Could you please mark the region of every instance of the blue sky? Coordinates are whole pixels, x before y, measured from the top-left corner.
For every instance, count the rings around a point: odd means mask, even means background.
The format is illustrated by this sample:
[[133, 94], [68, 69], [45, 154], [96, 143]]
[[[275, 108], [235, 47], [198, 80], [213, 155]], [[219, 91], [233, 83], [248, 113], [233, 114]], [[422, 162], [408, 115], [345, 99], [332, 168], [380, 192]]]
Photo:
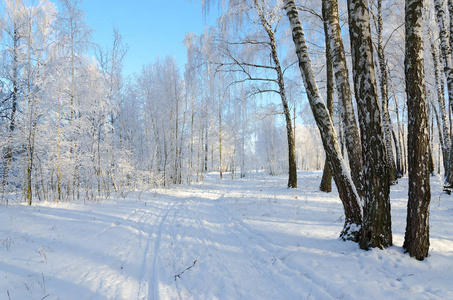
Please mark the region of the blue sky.
[[117, 27], [124, 40], [129, 45], [129, 50], [125, 60], [125, 75], [130, 75], [135, 72], [139, 72], [143, 64], [152, 63], [159, 57], [163, 58], [167, 55], [173, 55], [182, 68], [186, 62], [185, 46], [182, 44], [186, 33], [192, 32], [198, 35], [202, 33], [206, 25], [213, 25], [215, 21], [215, 12], [210, 12], [205, 21], [203, 17], [201, 1], [176, 0], [83, 0], [81, 7], [85, 10], [87, 22], [94, 31], [93, 36], [93, 42], [97, 43], [104, 47], [112, 43], [113, 27]]

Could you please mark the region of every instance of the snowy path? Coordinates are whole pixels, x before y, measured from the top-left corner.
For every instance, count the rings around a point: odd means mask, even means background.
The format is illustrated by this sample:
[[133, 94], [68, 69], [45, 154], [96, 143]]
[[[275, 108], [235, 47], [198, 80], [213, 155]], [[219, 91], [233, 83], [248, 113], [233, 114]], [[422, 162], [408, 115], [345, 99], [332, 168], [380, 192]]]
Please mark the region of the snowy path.
[[46, 203], [30, 207], [19, 205], [0, 208], [0, 218], [7, 221], [0, 225], [0, 299], [272, 299], [437, 299], [452, 299], [453, 239], [453, 205], [450, 197], [435, 192], [440, 188], [434, 180], [431, 225], [431, 256], [424, 262], [415, 261], [403, 253], [401, 246], [404, 235], [407, 181], [403, 180], [392, 191], [392, 209], [395, 246], [384, 251], [376, 250], [366, 252], [358, 249], [356, 244], [337, 240], [343, 221], [341, 205], [335, 194], [324, 194], [317, 191], [321, 173], [299, 173], [300, 188], [296, 190], [285, 189], [285, 177], [258, 177], [245, 180], [218, 180], [211, 178], [202, 184], [130, 194], [126, 199], [104, 200], [99, 204], [58, 204]]

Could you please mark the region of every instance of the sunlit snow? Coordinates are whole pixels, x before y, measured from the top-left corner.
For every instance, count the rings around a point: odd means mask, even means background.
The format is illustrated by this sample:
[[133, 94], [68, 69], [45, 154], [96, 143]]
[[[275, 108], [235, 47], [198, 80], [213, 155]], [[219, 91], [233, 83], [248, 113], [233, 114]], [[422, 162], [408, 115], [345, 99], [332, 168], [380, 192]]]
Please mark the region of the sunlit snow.
[[337, 239], [344, 222], [341, 203], [336, 192], [326, 194], [318, 191], [321, 172], [303, 172], [299, 175], [299, 189], [286, 189], [286, 176], [272, 177], [256, 174], [240, 180], [218, 180], [218, 175], [212, 173], [204, 183], [165, 189], [129, 193], [126, 198], [98, 199], [98, 203], [37, 203], [31, 207], [16, 203], [6, 207], [0, 207], [0, 299], [274, 299], [453, 299], [453, 233], [453, 205], [451, 197], [441, 193], [441, 181], [436, 177], [432, 177], [431, 234], [430, 256], [422, 262], [409, 257], [402, 249], [406, 216], [407, 192], [407, 179], [401, 179], [398, 185], [392, 187], [392, 220], [395, 246], [382, 250], [362, 251], [354, 242], [344, 242]]

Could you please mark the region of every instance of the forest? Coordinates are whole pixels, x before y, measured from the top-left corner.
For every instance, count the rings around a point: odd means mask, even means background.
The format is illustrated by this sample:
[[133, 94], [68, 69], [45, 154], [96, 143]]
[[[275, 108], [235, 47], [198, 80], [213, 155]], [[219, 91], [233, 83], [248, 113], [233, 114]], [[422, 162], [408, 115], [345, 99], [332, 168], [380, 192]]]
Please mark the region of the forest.
[[187, 52], [183, 63], [174, 56], [149, 57], [138, 72], [128, 73], [127, 63], [130, 47], [120, 28], [112, 25], [109, 45], [96, 43], [81, 0], [1, 0], [0, 8], [0, 213], [0, 298], [11, 299], [359, 299], [452, 299], [451, 280], [452, 256], [453, 122], [453, 1], [387, 0], [205, 0], [193, 2], [206, 17], [214, 13], [220, 16], [202, 32], [187, 32], [182, 42]]
[[140, 72], [126, 76], [124, 72], [124, 59], [128, 54], [128, 46], [118, 28], [112, 28], [111, 44], [105, 48], [91, 41], [92, 32], [79, 0], [40, 1], [4, 0], [1, 23], [0, 84], [1, 206], [17, 203], [93, 201], [97, 199], [157, 188], [195, 184], [214, 172], [218, 178], [239, 180], [261, 171], [273, 176], [288, 175], [287, 188], [298, 188], [298, 170], [324, 170], [320, 186], [321, 191], [330, 192], [334, 183], [344, 209], [344, 225], [339, 237], [357, 242], [362, 249], [385, 248], [393, 245], [390, 206], [390, 188], [408, 175], [407, 221], [403, 248], [419, 261], [428, 256], [429, 235], [430, 175], [442, 175], [446, 194], [453, 188], [452, 108], [453, 104], [453, 1], [324, 0], [320, 1], [258, 0], [203, 1], [204, 14], [215, 6], [222, 12], [215, 26], [207, 27], [203, 34], [187, 33], [184, 41], [187, 51], [187, 62], [182, 68], [172, 55], [144, 63]]

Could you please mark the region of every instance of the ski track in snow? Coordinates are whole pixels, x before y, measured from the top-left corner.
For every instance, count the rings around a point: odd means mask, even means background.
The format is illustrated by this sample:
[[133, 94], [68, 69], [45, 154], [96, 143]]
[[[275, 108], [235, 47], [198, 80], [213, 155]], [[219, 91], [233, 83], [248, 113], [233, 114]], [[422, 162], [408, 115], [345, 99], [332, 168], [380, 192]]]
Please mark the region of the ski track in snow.
[[124, 222], [129, 220], [135, 215], [138, 213], [139, 213], [139, 209], [133, 209], [133, 211], [128, 214], [120, 220], [117, 221], [112, 223], [111, 224], [109, 227], [107, 227], [98, 234], [97, 237], [99, 237], [104, 234], [118, 226], [122, 225]]
[[[285, 277], [281, 281], [285, 282], [297, 278], [301, 279], [307, 282], [318, 291], [318, 294], [324, 299], [336, 299], [336, 297], [328, 292], [323, 285], [318, 284], [315, 280], [304, 274], [309, 274], [310, 272], [303, 270], [297, 270], [292, 268], [284, 262], [284, 259], [276, 258], [277, 254], [285, 252], [285, 248], [273, 243], [261, 235], [255, 232], [247, 225], [239, 219], [234, 219], [231, 213], [228, 213], [230, 223], [233, 224], [238, 237], [246, 237], [250, 240], [252, 245], [256, 245], [264, 251], [261, 252], [270, 253], [275, 253], [272, 265], [278, 264], [280, 276]], [[263, 277], [267, 277], [269, 273], [275, 276], [277, 275], [274, 270], [270, 268], [271, 266], [267, 264], [267, 268], [261, 272]], [[284, 299], [292, 299], [293, 295], [289, 295], [279, 287], [277, 285], [276, 288], [281, 294]], [[255, 246], [251, 248], [255, 251], [250, 252], [250, 257], [254, 257], [259, 256], [258, 249], [257, 251]], [[268, 278], [269, 282], [273, 282], [273, 278]], [[243, 239], [245, 238], [240, 238], [242, 242], [248, 242]], [[255, 267], [259, 268], [257, 263], [255, 261]], [[297, 285], [297, 282], [293, 283]]]
[[256, 176], [245, 180], [217, 180], [213, 174], [203, 183], [128, 195], [126, 199], [101, 200], [101, 204], [53, 203], [41, 203], [31, 207], [20, 205], [0, 208], [0, 218], [7, 220], [0, 225], [0, 299], [163, 299], [363, 299], [452, 299], [453, 237], [451, 230], [453, 222], [453, 207], [450, 196], [439, 194], [440, 186], [434, 179], [431, 212], [431, 255], [422, 263], [407, 256], [400, 247], [404, 234], [407, 187], [407, 178], [392, 189], [392, 215], [395, 246], [385, 250], [361, 251], [355, 243], [338, 241], [337, 237], [343, 225], [342, 209], [337, 193], [325, 194], [317, 191], [321, 174], [317, 172], [299, 173], [299, 189], [285, 189], [285, 177]]
[[[220, 267], [227, 274], [233, 285], [237, 298], [243, 298], [238, 290], [238, 284], [232, 275], [232, 273], [229, 268], [238, 267], [246, 269], [249, 277], [258, 278], [263, 282], [258, 285], [261, 286], [271, 287], [271, 294], [266, 295], [274, 299], [288, 299], [291, 297], [279, 286], [280, 282], [275, 281], [266, 274], [268, 270], [266, 270], [258, 260], [266, 260], [262, 257], [255, 257], [250, 250], [244, 247], [243, 255], [235, 255], [235, 261], [228, 264], [229, 267], [226, 267], [219, 255], [216, 252], [215, 248], [213, 249], [212, 244], [207, 236], [205, 227], [203, 226], [199, 215], [197, 218], [197, 222], [207, 245], [209, 254], [213, 255]], [[251, 239], [250, 235], [244, 231], [238, 231], [236, 228], [236, 224], [231, 223], [232, 219], [226, 211], [220, 210], [214, 206], [212, 206], [213, 211], [217, 210], [213, 215], [220, 217], [221, 216], [225, 216], [217, 221], [221, 224], [221, 232], [227, 233], [229, 232], [227, 240], [236, 245], [247, 245]], [[249, 248], [254, 248], [250, 244]]]
[[[196, 217], [198, 228], [202, 234], [203, 238], [203, 242], [206, 248], [205, 250], [207, 255], [215, 259], [214, 265], [217, 265], [219, 269], [223, 271], [226, 277], [222, 279], [224, 280], [227, 278], [230, 283], [234, 288], [234, 295], [239, 299], [241, 298], [241, 294], [238, 290], [238, 284], [234, 278], [231, 272], [225, 265], [220, 257], [216, 252], [212, 243], [212, 240], [208, 237], [207, 230], [203, 224], [200, 218], [199, 214], [197, 214]], [[212, 263], [211, 266], [212, 268]]]
[[[153, 295], [152, 299], [159, 299], [158, 289], [158, 285], [159, 273], [157, 268], [159, 260], [159, 251], [162, 235], [163, 226], [166, 220], [168, 215], [174, 204], [175, 203], [170, 203], [169, 206], [164, 214], [157, 217], [157, 220], [153, 227], [153, 232], [155, 232], [155, 238], [154, 236], [151, 238], [148, 233], [146, 240], [147, 240], [146, 245], [143, 256], [141, 265], [140, 280], [139, 279], [140, 284], [138, 294], [138, 299], [147, 299], [149, 295]], [[145, 239], [142, 236], [140, 239], [141, 240]]]

